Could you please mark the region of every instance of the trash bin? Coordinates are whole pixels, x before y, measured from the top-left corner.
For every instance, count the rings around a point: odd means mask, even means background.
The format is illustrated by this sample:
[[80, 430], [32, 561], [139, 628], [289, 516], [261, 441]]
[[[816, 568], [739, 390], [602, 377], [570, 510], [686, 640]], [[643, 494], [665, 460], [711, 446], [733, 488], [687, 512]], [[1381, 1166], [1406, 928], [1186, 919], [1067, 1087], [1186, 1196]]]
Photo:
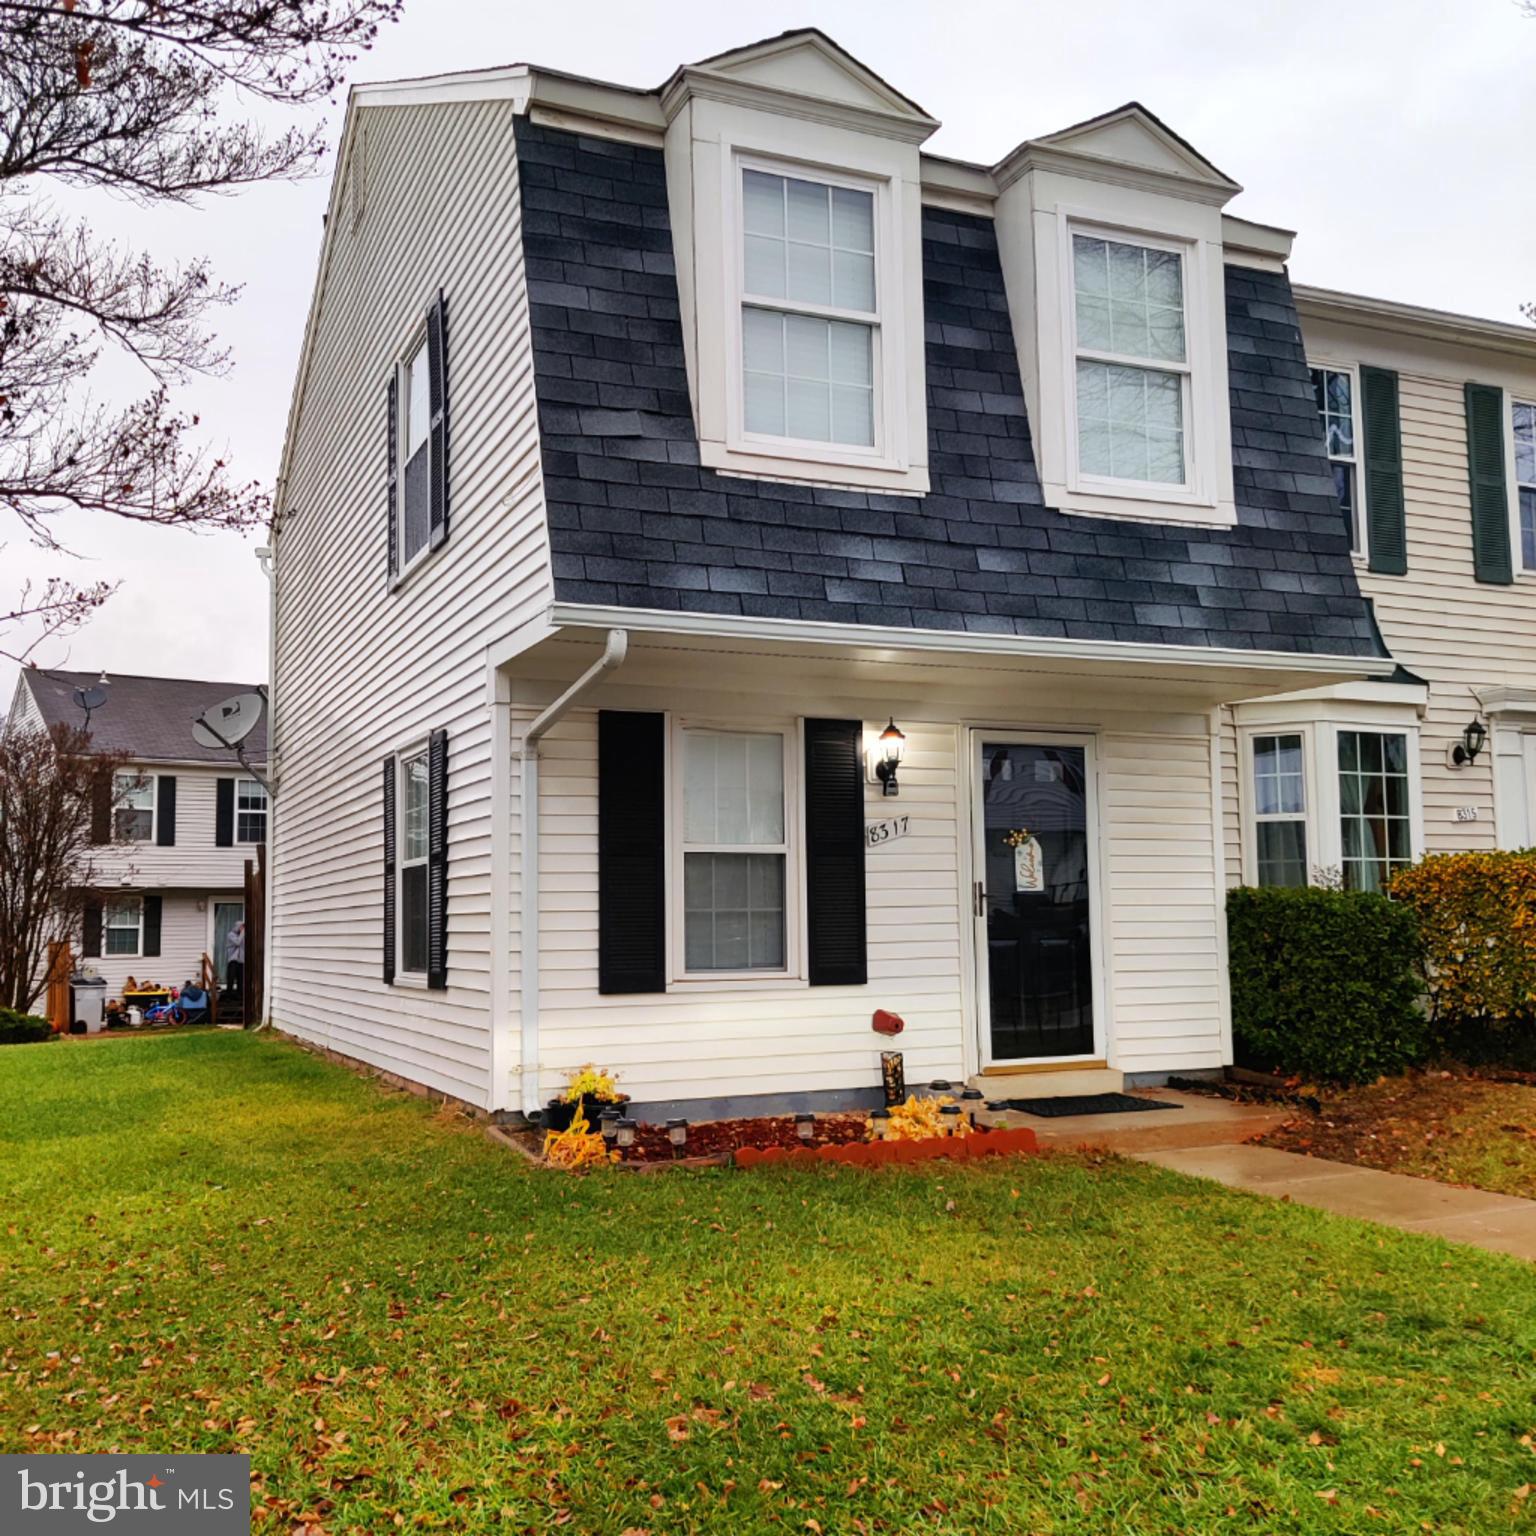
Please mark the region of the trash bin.
[[107, 984], [103, 978], [88, 976], [77, 973], [70, 976], [70, 1033], [96, 1033], [105, 1029], [104, 1006]]

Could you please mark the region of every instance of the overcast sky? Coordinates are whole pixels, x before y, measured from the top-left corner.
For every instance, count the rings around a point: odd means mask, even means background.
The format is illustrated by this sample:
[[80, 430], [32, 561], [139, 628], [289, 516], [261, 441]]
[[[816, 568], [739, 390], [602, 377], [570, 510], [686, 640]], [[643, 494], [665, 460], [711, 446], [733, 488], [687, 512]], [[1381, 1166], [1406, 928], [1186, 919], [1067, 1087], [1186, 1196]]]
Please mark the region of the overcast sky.
[[[628, 84], [658, 85], [677, 65], [796, 26], [815, 24], [944, 123], [927, 149], [990, 163], [1021, 139], [1049, 132], [1137, 98], [1246, 188], [1230, 211], [1299, 231], [1291, 272], [1298, 281], [1516, 322], [1519, 302], [1536, 297], [1536, 25], [1514, 0], [1168, 0], [1152, 7], [1141, 0], [827, 0], [793, 10], [751, 1], [676, 0], [664, 10], [623, 0], [581, 0], [558, 6], [503, 0], [406, 0], [405, 17], [352, 72], [360, 82], [527, 60]], [[193, 387], [186, 396], [243, 477], [274, 477], [311, 286], [331, 165], [320, 179], [214, 200], [199, 211], [141, 212], [104, 198], [91, 205], [96, 228], [173, 258], [204, 251], [243, 295], [218, 324], [237, 364], [229, 377]], [[260, 537], [202, 536], [76, 518], [59, 529], [85, 559], [72, 566], [80, 579], [121, 579], [121, 590], [85, 631], [36, 653], [39, 664], [245, 681], [266, 677], [267, 590], [253, 554]], [[59, 557], [26, 548], [13, 529], [0, 529], [3, 600], [25, 574], [59, 570]], [[9, 700], [15, 667], [0, 661], [0, 700]], [[326, 114], [334, 148], [342, 102]]]

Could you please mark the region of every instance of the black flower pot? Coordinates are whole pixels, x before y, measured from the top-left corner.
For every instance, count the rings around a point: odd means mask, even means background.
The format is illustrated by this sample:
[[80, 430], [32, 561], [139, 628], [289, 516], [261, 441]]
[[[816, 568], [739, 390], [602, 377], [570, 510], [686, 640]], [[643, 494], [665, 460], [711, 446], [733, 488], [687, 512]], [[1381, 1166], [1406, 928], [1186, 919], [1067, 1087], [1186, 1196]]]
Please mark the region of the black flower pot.
[[[626, 1094], [610, 1099], [584, 1094], [579, 1103], [584, 1112], [590, 1131], [600, 1130], [599, 1116], [606, 1109], [615, 1109], [622, 1112], [628, 1101]], [[562, 1132], [569, 1128], [576, 1115], [578, 1101], [550, 1100], [545, 1111], [544, 1129], [556, 1132]]]

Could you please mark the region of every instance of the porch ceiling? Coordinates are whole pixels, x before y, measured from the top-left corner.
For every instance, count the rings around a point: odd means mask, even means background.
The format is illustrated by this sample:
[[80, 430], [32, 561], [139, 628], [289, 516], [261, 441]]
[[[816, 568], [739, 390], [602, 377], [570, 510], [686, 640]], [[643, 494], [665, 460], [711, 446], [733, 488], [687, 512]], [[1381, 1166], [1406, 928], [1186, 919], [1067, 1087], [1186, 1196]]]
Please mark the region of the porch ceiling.
[[[620, 609], [593, 610], [554, 605], [546, 620], [516, 636], [494, 660], [524, 678], [567, 682], [599, 656], [610, 628], [625, 629], [630, 639], [624, 678], [628, 683], [694, 683], [705, 677], [716, 687], [782, 678], [787, 668], [797, 676], [920, 692], [960, 689], [970, 694], [993, 679], [1001, 692], [1087, 690], [1096, 696], [1124, 693], [1185, 708], [1229, 703], [1333, 684], [1386, 677], [1395, 665], [1390, 659], [1056, 641], [1006, 635], [898, 631], [865, 626], [756, 623], [749, 627], [728, 618]], [[740, 676], [721, 673], [725, 660], [740, 668]]]

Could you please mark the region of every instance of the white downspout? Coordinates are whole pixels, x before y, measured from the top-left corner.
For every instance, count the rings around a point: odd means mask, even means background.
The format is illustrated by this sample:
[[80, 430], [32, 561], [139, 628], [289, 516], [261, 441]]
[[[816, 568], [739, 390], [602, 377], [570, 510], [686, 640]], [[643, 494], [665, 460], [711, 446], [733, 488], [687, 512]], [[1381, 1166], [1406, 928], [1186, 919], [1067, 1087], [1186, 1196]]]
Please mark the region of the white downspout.
[[521, 1020], [520, 1072], [522, 1108], [524, 1115], [541, 1108], [539, 1081], [539, 1003], [540, 987], [539, 858], [539, 742], [600, 678], [625, 663], [629, 636], [623, 629], [611, 629], [603, 655], [527, 726], [518, 755], [521, 765], [521, 974], [520, 978]]

